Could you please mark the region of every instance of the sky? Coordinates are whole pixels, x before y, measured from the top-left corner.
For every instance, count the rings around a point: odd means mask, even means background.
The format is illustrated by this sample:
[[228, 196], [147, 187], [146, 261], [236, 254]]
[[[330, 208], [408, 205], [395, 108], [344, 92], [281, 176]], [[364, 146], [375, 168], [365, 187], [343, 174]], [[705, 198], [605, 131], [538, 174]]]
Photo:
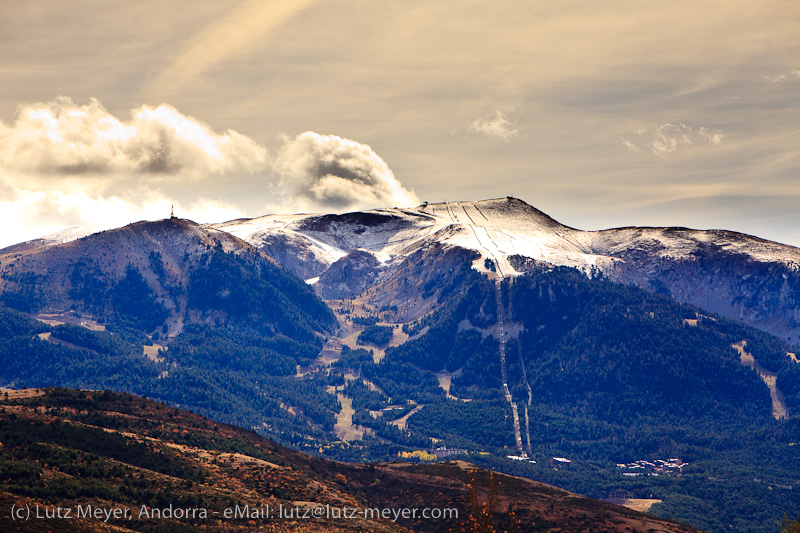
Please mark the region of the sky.
[[635, 225], [730, 229], [800, 247], [800, 4], [795, 0], [676, 0], [671, 2], [570, 0], [439, 1], [207, 0], [74, 0], [70, 2], [5, 2], [0, 9], [0, 247], [71, 227], [106, 228], [167, 217], [173, 204], [177, 216], [210, 223], [271, 213], [330, 212], [515, 195], [567, 225], [588, 230]]

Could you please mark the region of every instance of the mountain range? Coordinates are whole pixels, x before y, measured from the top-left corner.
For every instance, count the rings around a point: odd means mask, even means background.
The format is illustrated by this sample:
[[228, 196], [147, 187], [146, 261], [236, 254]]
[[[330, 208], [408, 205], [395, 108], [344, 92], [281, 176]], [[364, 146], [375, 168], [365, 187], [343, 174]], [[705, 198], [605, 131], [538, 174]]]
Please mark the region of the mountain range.
[[[310, 453], [346, 460], [385, 460], [413, 452], [422, 458], [438, 447], [456, 448], [474, 463], [542, 481], [597, 498], [620, 496], [654, 502], [651, 513], [677, 518], [707, 530], [771, 531], [771, 524], [798, 505], [800, 370], [795, 345], [800, 337], [800, 249], [735, 232], [678, 228], [622, 228], [585, 232], [564, 225], [517, 198], [453, 202], [343, 214], [275, 215], [203, 225], [177, 218], [135, 224], [93, 235], [73, 230], [0, 250], [0, 384], [8, 386], [63, 386], [132, 392], [254, 430]], [[623, 467], [673, 458], [682, 460], [681, 474]], [[568, 460], [561, 468], [549, 466], [554, 457]]]

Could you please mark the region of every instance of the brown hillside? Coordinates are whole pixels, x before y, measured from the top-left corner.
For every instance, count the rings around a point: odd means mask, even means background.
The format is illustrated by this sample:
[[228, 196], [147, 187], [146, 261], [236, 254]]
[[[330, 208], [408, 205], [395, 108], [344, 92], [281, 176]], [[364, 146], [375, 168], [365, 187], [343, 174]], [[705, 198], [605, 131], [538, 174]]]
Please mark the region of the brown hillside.
[[[618, 506], [586, 498], [540, 483], [488, 472], [459, 461], [427, 465], [403, 463], [343, 464], [304, 455], [243, 429], [215, 423], [200, 416], [138, 397], [111, 392], [46, 389], [37, 394], [0, 393], [0, 508], [0, 531], [369, 531], [373, 532], [434, 531], [696, 531], [691, 528], [658, 519]], [[112, 513], [111, 517], [86, 518], [87, 511]], [[30, 513], [30, 519], [12, 520], [12, 506], [16, 513]], [[384, 518], [370, 513], [384, 513]]]

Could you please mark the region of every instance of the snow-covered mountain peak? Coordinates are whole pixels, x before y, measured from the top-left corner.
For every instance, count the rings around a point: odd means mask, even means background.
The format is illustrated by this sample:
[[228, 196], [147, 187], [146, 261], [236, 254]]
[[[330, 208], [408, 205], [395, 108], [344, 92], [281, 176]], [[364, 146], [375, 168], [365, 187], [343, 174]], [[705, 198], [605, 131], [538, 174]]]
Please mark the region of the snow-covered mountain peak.
[[378, 209], [344, 214], [272, 215], [211, 225], [215, 228], [229, 232], [259, 247], [278, 240], [298, 246], [306, 245], [318, 261], [329, 265], [356, 250], [365, 250], [379, 255], [384, 263], [395, 257], [403, 256], [435, 242], [477, 251], [482, 257], [474, 263], [477, 269], [486, 270], [487, 259], [496, 265], [497, 272], [504, 276], [519, 273], [509, 264], [508, 256], [520, 255], [538, 260], [573, 266], [594, 265], [598, 259], [576, 244], [570, 236], [574, 231], [515, 197], [471, 202], [447, 202], [428, 204], [406, 209]]
[[714, 230], [706, 231], [683, 228], [621, 228], [598, 231], [581, 231], [562, 224], [520, 199], [508, 197], [488, 200], [429, 203], [406, 209], [378, 209], [342, 214], [274, 215], [210, 225], [217, 229], [231, 233], [258, 247], [277, 244], [305, 248], [322, 269], [356, 250], [365, 250], [379, 255], [384, 264], [436, 243], [476, 251], [481, 256], [473, 262], [474, 268], [502, 277], [519, 275], [531, 261], [578, 268], [587, 272], [596, 269], [605, 270], [639, 252], [655, 258], [691, 259], [701, 250], [711, 246], [729, 253], [746, 255], [757, 261], [780, 262], [789, 265], [800, 265], [800, 249], [733, 232]]

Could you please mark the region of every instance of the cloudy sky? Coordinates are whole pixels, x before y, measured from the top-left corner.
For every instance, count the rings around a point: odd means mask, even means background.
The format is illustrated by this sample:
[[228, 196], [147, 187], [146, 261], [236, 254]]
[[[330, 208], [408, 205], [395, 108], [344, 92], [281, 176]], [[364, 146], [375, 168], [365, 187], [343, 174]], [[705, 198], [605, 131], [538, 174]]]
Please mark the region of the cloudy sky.
[[7, 2], [0, 10], [0, 247], [72, 226], [113, 227], [139, 220], [167, 217], [172, 203], [177, 215], [205, 222], [277, 212], [340, 211], [371, 207], [411, 206], [423, 201], [468, 200], [515, 195], [574, 228], [597, 229], [627, 225], [666, 225], [732, 229], [800, 246], [800, 4], [795, 0], [558, 1], [382, 0], [192, 0], [74, 0], [70, 2]]

